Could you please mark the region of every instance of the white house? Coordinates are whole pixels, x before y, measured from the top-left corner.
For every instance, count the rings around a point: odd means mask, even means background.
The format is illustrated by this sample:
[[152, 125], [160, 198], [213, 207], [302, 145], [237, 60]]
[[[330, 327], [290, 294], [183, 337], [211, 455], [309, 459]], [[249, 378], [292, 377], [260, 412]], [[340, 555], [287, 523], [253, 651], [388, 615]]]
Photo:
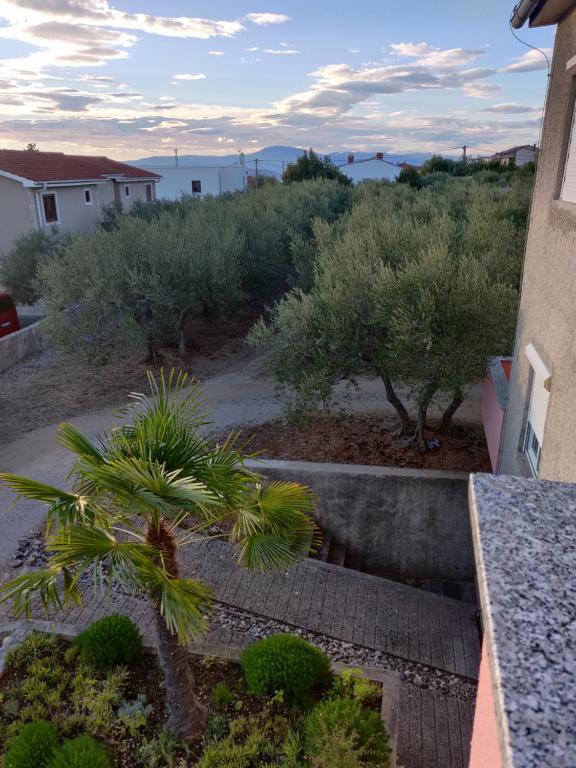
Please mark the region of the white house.
[[196, 166], [154, 165], [154, 169], [163, 177], [156, 185], [156, 194], [159, 199], [177, 200], [183, 195], [191, 195], [201, 197], [208, 195], [219, 196], [223, 194], [246, 190], [248, 185], [248, 175], [246, 167], [239, 165], [213, 166]]
[[374, 156], [375, 157], [356, 161], [353, 154], [348, 155], [347, 163], [340, 166], [340, 170], [351, 179], [354, 184], [357, 184], [367, 180], [381, 180], [386, 179], [392, 181], [396, 179], [400, 172], [401, 168], [396, 164], [388, 161], [384, 159], [383, 153], [379, 152]]
[[518, 167], [522, 167], [528, 162], [536, 162], [538, 151], [536, 145], [520, 145], [494, 154], [488, 159], [491, 161], [499, 161], [502, 165], [507, 165], [513, 162]]

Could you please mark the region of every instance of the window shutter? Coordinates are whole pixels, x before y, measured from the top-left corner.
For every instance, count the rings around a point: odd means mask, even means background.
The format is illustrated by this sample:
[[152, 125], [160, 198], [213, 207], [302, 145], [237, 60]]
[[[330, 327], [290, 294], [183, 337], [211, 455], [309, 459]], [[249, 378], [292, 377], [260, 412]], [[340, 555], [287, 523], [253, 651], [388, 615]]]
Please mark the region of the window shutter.
[[543, 375], [533, 368], [533, 379], [532, 392], [529, 409], [528, 419], [541, 446], [543, 439], [545, 422], [550, 394], [545, 388]]
[[575, 134], [576, 126], [575, 122], [576, 112], [576, 103], [575, 105], [572, 117], [569, 140], [567, 150], [560, 199], [569, 202], [576, 202], [576, 139]]

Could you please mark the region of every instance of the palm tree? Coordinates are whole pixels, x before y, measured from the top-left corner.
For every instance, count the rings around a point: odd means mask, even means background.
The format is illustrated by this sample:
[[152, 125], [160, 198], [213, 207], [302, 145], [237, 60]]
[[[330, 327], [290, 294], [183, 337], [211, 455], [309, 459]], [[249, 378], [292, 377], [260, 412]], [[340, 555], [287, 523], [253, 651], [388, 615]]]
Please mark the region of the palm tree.
[[181, 575], [178, 552], [181, 547], [205, 540], [215, 523], [224, 523], [240, 564], [251, 569], [266, 570], [294, 565], [308, 554], [317, 539], [317, 529], [310, 515], [316, 503], [309, 488], [295, 483], [268, 482], [247, 467], [235, 433], [221, 443], [208, 434], [206, 413], [197, 383], [190, 386], [185, 374], [172, 372], [168, 378], [149, 375], [151, 396], [135, 394], [124, 415], [129, 420], [94, 442], [69, 423], [60, 425], [58, 440], [76, 456], [72, 471], [73, 490], [69, 492], [16, 475], [0, 474], [0, 479], [19, 495], [48, 504], [46, 547], [48, 558], [44, 568], [22, 574], [0, 589], [0, 601], [14, 599], [15, 612], [30, 615], [33, 597], [38, 594], [46, 610], [82, 604], [79, 578], [88, 571], [94, 574], [97, 587], [104, 589], [106, 577], [146, 593], [154, 609], [169, 709], [168, 727], [184, 738], [198, 738], [206, 724], [206, 710], [197, 698], [186, 646], [205, 632], [212, 596], [210, 589], [199, 581]]

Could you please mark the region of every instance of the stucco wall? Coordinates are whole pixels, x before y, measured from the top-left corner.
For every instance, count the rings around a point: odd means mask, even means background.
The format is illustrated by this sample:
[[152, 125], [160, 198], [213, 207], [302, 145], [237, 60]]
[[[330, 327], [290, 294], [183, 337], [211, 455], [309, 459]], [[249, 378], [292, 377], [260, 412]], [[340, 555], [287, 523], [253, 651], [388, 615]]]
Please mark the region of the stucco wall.
[[467, 492], [468, 475], [464, 473], [286, 461], [263, 461], [250, 463], [268, 477], [306, 483], [317, 493], [319, 500], [316, 518], [321, 528], [331, 534], [353, 554], [361, 554], [363, 567], [381, 575], [461, 581], [473, 580], [475, 572], [468, 511]]
[[501, 768], [502, 764], [500, 745], [499, 729], [494, 698], [488, 650], [485, 642], [483, 647], [479, 678], [479, 684], [476, 702], [469, 768]]
[[[154, 199], [154, 182], [132, 181], [130, 182], [118, 182], [117, 185], [119, 192], [119, 199], [124, 209], [129, 210], [136, 201], [146, 202], [146, 187], [149, 183], [152, 188], [152, 199]], [[125, 197], [125, 188], [127, 185], [130, 189], [130, 197]]]
[[20, 235], [37, 228], [37, 218], [34, 200], [32, 191], [23, 187], [20, 183], [0, 176], [0, 253], [8, 251]]
[[173, 200], [180, 198], [184, 194], [188, 195], [192, 194], [192, 179], [201, 181], [201, 196], [210, 195], [218, 196], [223, 193], [240, 191], [246, 188], [245, 180], [247, 176], [246, 169], [240, 166], [220, 167], [191, 167], [185, 166], [179, 167], [167, 166], [154, 169], [163, 177], [157, 185], [157, 197]]
[[361, 161], [344, 165], [340, 169], [345, 175], [352, 179], [354, 184], [360, 183], [367, 179], [377, 180], [384, 179], [393, 180], [397, 178], [401, 169], [388, 162], [374, 159], [374, 160]]
[[544, 479], [576, 481], [576, 407], [576, 345], [574, 339], [576, 324], [576, 204], [561, 202], [558, 198], [575, 91], [574, 80], [576, 68], [566, 71], [566, 62], [576, 54], [576, 10], [559, 25], [557, 30], [552, 72], [528, 238], [514, 362], [504, 431], [500, 471], [505, 474], [529, 475], [528, 466], [519, 450], [523, 433], [528, 396], [530, 367], [524, 351], [529, 342], [533, 344], [552, 374], [550, 397], [544, 432], [539, 476]]
[[[57, 228], [61, 231], [81, 232], [88, 234], [92, 232], [99, 219], [99, 207], [97, 194], [97, 185], [88, 185], [84, 186], [78, 186], [50, 188], [45, 191], [49, 194], [56, 193], [59, 217]], [[90, 189], [92, 196], [92, 205], [86, 205], [84, 201], [84, 189]], [[37, 191], [38, 197], [41, 203], [42, 191]]]

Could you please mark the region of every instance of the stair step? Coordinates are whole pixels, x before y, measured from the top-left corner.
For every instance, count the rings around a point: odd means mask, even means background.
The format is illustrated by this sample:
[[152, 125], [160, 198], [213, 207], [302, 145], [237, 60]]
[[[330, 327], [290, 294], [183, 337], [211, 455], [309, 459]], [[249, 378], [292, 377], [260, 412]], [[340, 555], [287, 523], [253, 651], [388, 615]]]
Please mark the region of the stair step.
[[346, 553], [347, 551], [345, 545], [332, 541], [330, 545], [328, 557], [328, 562], [333, 564], [339, 566], [343, 567], [346, 557]]
[[329, 533], [322, 533], [322, 541], [320, 546], [314, 556], [317, 559], [325, 562], [328, 560], [330, 547], [332, 542], [332, 535]]

